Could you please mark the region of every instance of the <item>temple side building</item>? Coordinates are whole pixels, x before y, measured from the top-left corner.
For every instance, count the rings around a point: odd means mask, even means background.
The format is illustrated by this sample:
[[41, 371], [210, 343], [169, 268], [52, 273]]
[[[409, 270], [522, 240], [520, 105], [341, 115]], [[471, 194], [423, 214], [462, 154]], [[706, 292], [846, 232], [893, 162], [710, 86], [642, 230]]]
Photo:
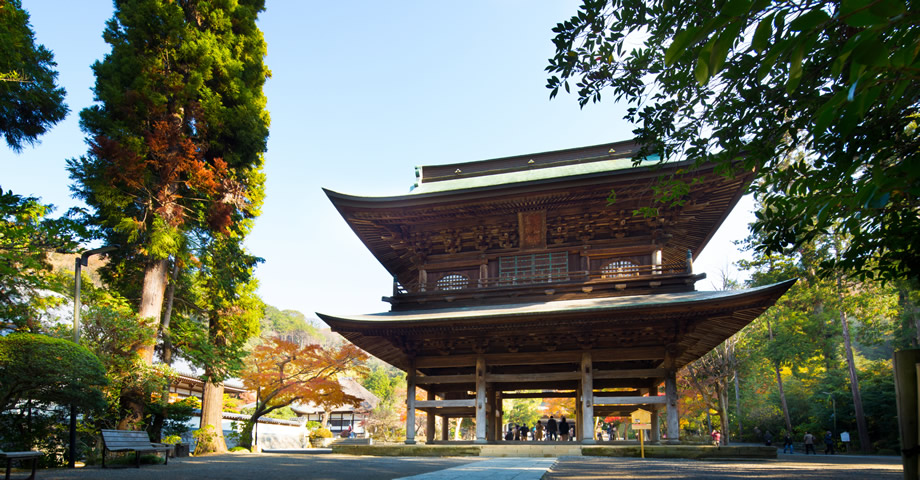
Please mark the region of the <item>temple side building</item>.
[[[477, 444], [501, 439], [502, 398], [575, 398], [577, 432], [594, 432], [594, 416], [626, 415], [640, 407], [652, 412], [652, 441], [656, 440], [661, 413], [666, 417], [667, 442], [679, 443], [676, 371], [711, 350], [767, 310], [793, 282], [737, 291], [696, 291], [694, 284], [706, 275], [693, 273], [693, 262], [742, 195], [753, 175], [724, 176], [713, 165], [694, 167], [691, 162], [661, 162], [655, 157], [634, 166], [635, 142], [625, 142], [466, 163], [417, 167], [417, 183], [409, 194], [389, 197], [361, 197], [326, 191], [335, 208], [394, 279], [388, 312], [362, 315], [317, 314], [338, 333], [367, 352], [407, 372], [407, 443], [415, 443], [415, 409], [427, 412], [427, 443], [447, 440], [449, 418], [474, 417]], [[662, 177], [682, 180], [692, 186], [678, 201], [662, 205], [655, 217], [634, 216], [633, 211], [653, 204]], [[441, 439], [434, 438], [437, 417], [443, 422]], [[594, 443], [593, 435], [578, 435], [581, 443]], [[416, 401], [417, 388], [427, 392], [427, 400]]]

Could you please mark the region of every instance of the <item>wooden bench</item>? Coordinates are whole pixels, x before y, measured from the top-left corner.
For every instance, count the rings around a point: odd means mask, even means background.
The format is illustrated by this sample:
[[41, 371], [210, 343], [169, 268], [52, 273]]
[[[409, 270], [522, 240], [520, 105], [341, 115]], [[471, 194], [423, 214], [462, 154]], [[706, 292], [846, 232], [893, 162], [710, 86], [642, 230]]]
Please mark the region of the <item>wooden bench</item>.
[[171, 447], [165, 444], [151, 443], [146, 431], [116, 430], [104, 429], [102, 431], [103, 446], [102, 467], [106, 469], [106, 452], [135, 452], [135, 459], [136, 467], [140, 468], [140, 455], [143, 453], [152, 453], [164, 452], [166, 461], [164, 464], [168, 464], [168, 452]]
[[6, 459], [5, 480], [10, 480], [12, 462], [16, 460], [20, 461], [20, 465], [22, 465], [24, 460], [32, 460], [32, 468], [31, 475], [27, 479], [32, 480], [35, 478], [37, 462], [38, 458], [44, 455], [44, 453], [36, 451], [10, 452], [4, 452], [0, 449], [0, 460]]

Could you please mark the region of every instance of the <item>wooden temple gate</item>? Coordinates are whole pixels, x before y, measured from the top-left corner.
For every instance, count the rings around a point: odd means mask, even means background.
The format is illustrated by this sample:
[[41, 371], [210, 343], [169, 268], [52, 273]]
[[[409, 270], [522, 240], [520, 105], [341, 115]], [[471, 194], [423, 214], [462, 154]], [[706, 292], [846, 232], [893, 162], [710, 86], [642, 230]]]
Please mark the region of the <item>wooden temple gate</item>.
[[[618, 143], [477, 162], [419, 168], [419, 182], [412, 194], [390, 197], [361, 197], [325, 192], [356, 234], [395, 279], [389, 312], [364, 315], [317, 314], [336, 332], [374, 356], [408, 373], [407, 443], [415, 443], [415, 410], [427, 412], [427, 442], [434, 442], [436, 417], [442, 418], [442, 442], [449, 418], [474, 417], [478, 444], [501, 439], [502, 398], [576, 398], [576, 432], [582, 443], [594, 443], [594, 416], [626, 415], [640, 407], [653, 412], [652, 441], [656, 440], [660, 413], [663, 409], [668, 443], [679, 442], [676, 371], [702, 356], [755, 319], [789, 288], [792, 282], [738, 291], [695, 291], [694, 284], [706, 274], [693, 274], [692, 261], [734, 206], [751, 177], [749, 172], [730, 177], [717, 174], [713, 165], [696, 166], [691, 162], [666, 163], [660, 168], [633, 165], [634, 142]], [[660, 209], [658, 217], [644, 218], [631, 212], [653, 202], [654, 185], [663, 174], [695, 185], [680, 202]], [[612, 209], [605, 201], [613, 190], [618, 200]], [[414, 398], [417, 388], [428, 392], [425, 401]]]

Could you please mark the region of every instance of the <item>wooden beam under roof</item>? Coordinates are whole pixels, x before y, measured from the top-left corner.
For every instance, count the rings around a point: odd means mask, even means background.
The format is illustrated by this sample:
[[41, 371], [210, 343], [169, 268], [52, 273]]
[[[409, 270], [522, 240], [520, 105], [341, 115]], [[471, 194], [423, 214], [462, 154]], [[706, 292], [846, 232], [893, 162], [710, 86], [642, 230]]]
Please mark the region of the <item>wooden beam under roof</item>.
[[[580, 361], [582, 351], [564, 351], [560, 352], [549, 352], [490, 354], [484, 354], [487, 365], [539, 365], [557, 363], [576, 363]], [[591, 350], [596, 362], [613, 361], [657, 360], [664, 359], [665, 351], [663, 347], [624, 347], [624, 348]], [[417, 368], [440, 368], [466, 366], [474, 366], [478, 355], [474, 354], [467, 355], [439, 356], [425, 356], [417, 357], [416, 362]]]

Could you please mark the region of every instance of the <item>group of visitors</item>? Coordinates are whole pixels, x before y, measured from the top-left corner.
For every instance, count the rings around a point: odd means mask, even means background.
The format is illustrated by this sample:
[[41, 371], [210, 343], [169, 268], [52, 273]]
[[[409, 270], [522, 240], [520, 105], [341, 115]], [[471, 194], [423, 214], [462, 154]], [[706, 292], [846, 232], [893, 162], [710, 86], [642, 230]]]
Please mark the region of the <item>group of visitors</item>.
[[532, 428], [523, 423], [521, 425], [509, 424], [505, 437], [505, 441], [568, 441], [574, 437], [574, 426], [570, 425], [564, 416], [557, 422], [554, 416], [550, 416], [545, 425], [539, 419]]
[[[806, 455], [810, 453], [816, 455], [815, 444], [816, 437], [810, 432], [806, 431], [803, 439], [804, 441], [805, 453]], [[827, 431], [824, 437], [825, 449], [824, 454], [836, 454], [836, 447], [832, 432], [831, 431]], [[784, 436], [784, 446], [783, 453], [794, 454], [793, 440], [790, 434], [786, 433]]]
[[[809, 453], [816, 454], [815, 447], [815, 443], [816, 437], [807, 430], [803, 438], [806, 456]], [[827, 431], [824, 437], [825, 449], [824, 454], [836, 454], [836, 449], [835, 442], [831, 431]], [[783, 438], [783, 453], [794, 454], [794, 444], [792, 436], [786, 431]], [[717, 446], [721, 444], [722, 435], [718, 429], [714, 429], [711, 433], [712, 444]], [[763, 435], [763, 439], [766, 446], [772, 446], [773, 436], [768, 429]], [[849, 441], [849, 434], [844, 432], [846, 440]]]

